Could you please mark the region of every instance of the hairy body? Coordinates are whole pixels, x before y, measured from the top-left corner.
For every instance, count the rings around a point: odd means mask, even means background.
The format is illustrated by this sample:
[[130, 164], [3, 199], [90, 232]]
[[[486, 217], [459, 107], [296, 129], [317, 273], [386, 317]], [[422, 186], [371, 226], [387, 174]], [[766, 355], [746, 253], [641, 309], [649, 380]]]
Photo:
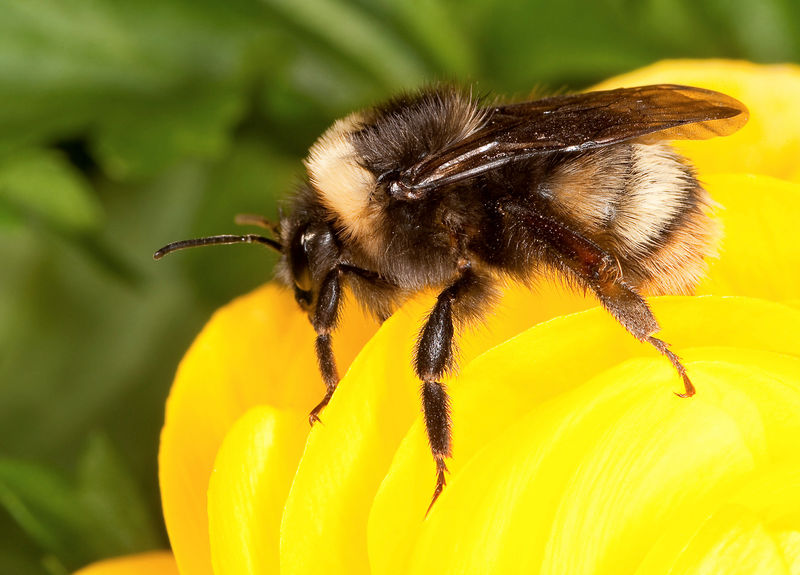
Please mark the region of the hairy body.
[[[381, 318], [387, 317], [410, 294], [425, 288], [441, 288], [455, 281], [466, 261], [485, 286], [487, 304], [493, 280], [508, 278], [529, 284], [538, 274], [557, 271], [582, 288], [588, 279], [567, 266], [560, 250], [575, 251], [563, 234], [575, 232], [611, 256], [618, 275], [631, 287], [650, 294], [690, 292], [705, 270], [705, 258], [713, 253], [718, 228], [710, 215], [711, 201], [686, 161], [665, 143], [626, 142], [584, 151], [558, 151], [511, 163], [463, 182], [447, 185], [422, 198], [409, 200], [383, 191], [378, 180], [392, 166], [399, 172], [418, 158], [436, 154], [490, 122], [492, 117], [462, 95], [459, 91], [426, 93], [411, 105], [404, 99], [377, 111], [371, 119], [359, 113], [335, 124], [313, 147], [306, 163], [311, 183], [294, 197], [290, 211], [302, 222], [310, 216], [328, 220], [344, 259], [356, 267], [376, 272], [385, 282], [379, 290], [358, 275], [351, 282], [359, 301]], [[414, 135], [414, 150], [398, 143], [394, 150], [384, 147], [387, 133]], [[468, 306], [468, 316], [478, 316], [486, 305]], [[282, 233], [285, 243], [297, 230], [290, 225]], [[284, 268], [283, 278], [292, 275]]]

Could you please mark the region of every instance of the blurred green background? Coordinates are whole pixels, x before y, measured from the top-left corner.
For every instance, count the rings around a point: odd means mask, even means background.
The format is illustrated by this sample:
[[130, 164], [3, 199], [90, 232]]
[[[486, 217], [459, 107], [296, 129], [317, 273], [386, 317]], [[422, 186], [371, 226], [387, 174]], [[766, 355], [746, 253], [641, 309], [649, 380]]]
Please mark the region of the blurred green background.
[[157, 264], [150, 257], [155, 248], [175, 239], [236, 231], [232, 220], [235, 213], [276, 214], [276, 202], [303, 175], [300, 161], [310, 144], [336, 118], [397, 91], [437, 79], [458, 80], [498, 94], [526, 95], [532, 88], [581, 89], [606, 77], [667, 57], [740, 58], [763, 62], [800, 61], [800, 3], [795, 0], [569, 0], [555, 1], [355, 0], [0, 0], [0, 574], [63, 574], [101, 557], [168, 546], [159, 510], [156, 457], [164, 401], [178, 360], [213, 309], [270, 279], [274, 257], [264, 249], [243, 246], [186, 252]]

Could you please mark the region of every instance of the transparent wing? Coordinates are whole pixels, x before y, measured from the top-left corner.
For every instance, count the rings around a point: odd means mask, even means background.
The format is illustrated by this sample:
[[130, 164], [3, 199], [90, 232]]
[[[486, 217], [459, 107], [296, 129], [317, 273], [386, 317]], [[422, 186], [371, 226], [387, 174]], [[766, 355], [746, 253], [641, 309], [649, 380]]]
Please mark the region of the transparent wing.
[[560, 96], [529, 102], [496, 107], [487, 110], [487, 122], [482, 128], [442, 153], [425, 159], [399, 175], [399, 186], [411, 190], [423, 191], [469, 178], [500, 166], [539, 154], [587, 150], [635, 139], [649, 142], [678, 139], [703, 139], [731, 134], [741, 128], [748, 120], [748, 110], [740, 101], [721, 93], [694, 87], [664, 84]]

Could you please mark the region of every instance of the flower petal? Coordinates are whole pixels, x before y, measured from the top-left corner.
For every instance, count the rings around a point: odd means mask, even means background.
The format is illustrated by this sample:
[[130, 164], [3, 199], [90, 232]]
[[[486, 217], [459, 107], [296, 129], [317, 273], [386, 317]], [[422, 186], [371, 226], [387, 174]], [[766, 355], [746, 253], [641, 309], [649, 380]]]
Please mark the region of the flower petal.
[[[681, 527], [689, 532], [726, 499], [726, 495], [768, 458], [768, 444], [758, 418], [741, 430], [741, 420], [729, 412], [725, 403], [732, 401], [740, 411], [757, 416], [752, 400], [768, 409], [773, 402], [789, 399], [794, 410], [800, 409], [800, 361], [774, 354], [768, 359], [770, 372], [764, 376], [761, 367], [768, 354], [727, 354], [738, 363], [729, 365], [712, 351], [699, 353], [705, 360], [693, 364], [693, 375], [704, 384], [705, 396], [685, 403], [660, 391], [675, 376], [652, 360], [630, 361], [604, 373], [579, 388], [533, 410], [477, 454], [451, 486], [448, 500], [426, 522], [411, 561], [410, 573], [449, 573], [480, 572], [489, 566], [501, 573], [581, 573], [632, 572], [664, 529]], [[761, 384], [760, 394], [747, 398], [738, 384]], [[786, 419], [782, 431], [795, 434], [800, 430], [798, 420]], [[798, 456], [798, 448], [780, 455], [788, 459]], [[796, 383], [792, 394], [781, 388], [788, 382]]]
[[[286, 505], [282, 526], [281, 566], [293, 574], [326, 572], [354, 574], [369, 572], [366, 549], [366, 523], [372, 499], [391, 461], [392, 454], [420, 410], [419, 382], [412, 370], [413, 347], [421, 323], [432, 305], [432, 298], [424, 297], [405, 306], [384, 323], [379, 332], [364, 348], [342, 380], [330, 404], [323, 413], [322, 423], [312, 430]], [[565, 290], [554, 283], [542, 282], [534, 293], [523, 287], [509, 289], [489, 319], [487, 327], [465, 333], [460, 342], [460, 360], [465, 363], [480, 353], [554, 314], [565, 313], [595, 305], [593, 300]]]
[[[765, 473], [757, 474], [747, 481], [725, 502], [693, 531], [677, 524], [668, 526], [639, 567], [637, 573], [696, 573], [715, 565], [714, 572], [737, 573], [796, 573], [799, 566], [800, 534], [800, 469], [795, 461], [785, 465], [777, 465]], [[776, 556], [782, 563], [775, 563]], [[734, 564], [726, 564], [733, 559]]]
[[267, 406], [252, 408], [235, 423], [225, 438], [218, 452], [209, 484], [208, 501], [209, 529], [214, 575], [247, 575], [279, 572], [279, 530], [285, 499], [290, 487], [307, 437], [309, 426], [306, 412], [291, 412]]
[[371, 501], [371, 495], [377, 488], [382, 472], [389, 465], [392, 450], [385, 448], [398, 443], [417, 411], [417, 382], [410, 365], [417, 316], [422, 308], [418, 305], [405, 307], [384, 323], [377, 337], [368, 342], [340, 383], [336, 393], [322, 415], [322, 421], [313, 428], [287, 501], [281, 531], [281, 570], [294, 575], [305, 573], [347, 574], [368, 573], [364, 526]]
[[724, 228], [724, 235], [721, 242], [719, 259], [712, 260], [708, 276], [698, 288], [697, 293], [721, 295], [744, 295], [781, 301], [800, 297], [800, 252], [797, 248], [797, 222], [800, 215], [800, 185], [764, 176], [720, 174], [706, 177], [704, 182], [712, 196], [721, 206], [719, 212]]
[[[232, 424], [252, 406], [271, 405], [280, 409], [305, 410], [316, 404], [324, 393], [313, 351], [314, 334], [304, 314], [300, 313], [290, 293], [274, 285], [269, 285], [233, 302], [216, 313], [195, 341], [180, 365], [168, 400], [159, 456], [159, 472], [164, 516], [173, 551], [182, 572], [194, 575], [210, 574], [212, 569], [208, 534], [207, 495], [208, 482], [219, 446]], [[354, 308], [343, 319], [343, 327], [334, 345], [341, 367], [346, 367], [376, 327]]]
[[[589, 414], [593, 396], [617, 392], [616, 373], [606, 384], [612, 391], [596, 386], [587, 392], [581, 384], [628, 358], [646, 356], [654, 366], [633, 368], [629, 375], [653, 373], [650, 384], [639, 375], [634, 388], [647, 384], [646, 398], [666, 402], [665, 406], [695, 405], [695, 399], [717, 395], [706, 383], [706, 376], [690, 363], [689, 368], [699, 390], [696, 398], [682, 403], [668, 392], [680, 384], [669, 364], [648, 346], [636, 342], [602, 310], [594, 309], [539, 325], [472, 361], [452, 387], [454, 431], [454, 458], [450, 463], [451, 481], [424, 524], [421, 518], [433, 485], [433, 468], [419, 417], [399, 448], [377, 495], [369, 522], [369, 551], [374, 573], [406, 572], [417, 533], [423, 528], [416, 555], [430, 571], [459, 572], [459, 561], [477, 561], [466, 572], [481, 572], [481, 556], [492, 565], [496, 545], [505, 549], [508, 539], [498, 539], [518, 501], [507, 499], [525, 491], [533, 475], [544, 472], [552, 463], [540, 465], [521, 453], [527, 449], [533, 453], [535, 445], [561, 441], [560, 428], [569, 429], [574, 401], [547, 420], [539, 411], [563, 396], [581, 394]], [[663, 336], [680, 353], [696, 345], [732, 346], [800, 356], [800, 342], [795, 335], [800, 324], [800, 313], [786, 306], [744, 298], [674, 298], [653, 299], [654, 311], [666, 327]], [[536, 498], [536, 490], [563, 488], [563, 480], [557, 477], [531, 491], [531, 512], [544, 523], [523, 526], [529, 547], [541, 538], [554, 518], [544, 516], [546, 501]], [[630, 399], [644, 399], [633, 389], [609, 402], [603, 419], [589, 425], [587, 431], [614, 424], [620, 415], [607, 410], [630, 410]], [[521, 443], [520, 432], [509, 427], [533, 411], [543, 427], [531, 428], [531, 444]], [[528, 460], [532, 466], [522, 478], [517, 467]], [[508, 561], [523, 551], [510, 546]], [[572, 445], [558, 450], [567, 454], [579, 447]], [[555, 448], [540, 447], [541, 454], [555, 453]], [[486, 454], [494, 450], [505, 453], [502, 457]], [[432, 556], [442, 554], [442, 566]], [[496, 572], [510, 572], [495, 565]], [[513, 456], [505, 451], [518, 448]]]
[[[734, 575], [791, 575], [787, 568], [783, 555], [775, 540], [756, 517], [742, 509], [727, 509], [726, 512], [716, 513], [694, 537], [689, 548], [680, 550], [676, 563], [669, 571], [663, 565], [659, 571], [666, 573], [676, 573], [687, 574], [722, 573]], [[640, 573], [653, 573], [645, 570], [649, 565], [639, 570]]]
[[140, 575], [144, 573], [151, 575], [178, 575], [178, 569], [172, 553], [165, 551], [155, 551], [104, 560], [85, 567], [78, 571], [73, 575]]
[[600, 89], [659, 83], [685, 84], [717, 90], [737, 98], [747, 106], [750, 112], [750, 120], [744, 128], [732, 136], [705, 141], [686, 141], [676, 142], [677, 147], [691, 159], [703, 177], [711, 173], [730, 172], [758, 173], [800, 182], [800, 163], [796, 162], [800, 154], [800, 108], [796, 105], [800, 94], [800, 67], [791, 64], [763, 65], [737, 61], [707, 60], [702, 61], [672, 60], [660, 62], [636, 71], [605, 81], [595, 88]]

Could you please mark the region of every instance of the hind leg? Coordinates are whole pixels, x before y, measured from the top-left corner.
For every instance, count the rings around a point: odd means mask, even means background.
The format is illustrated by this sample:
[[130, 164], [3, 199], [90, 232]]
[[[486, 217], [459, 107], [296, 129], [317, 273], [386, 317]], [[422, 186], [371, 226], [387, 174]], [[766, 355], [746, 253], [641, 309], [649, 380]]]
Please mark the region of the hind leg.
[[667, 343], [652, 336], [660, 329], [659, 325], [647, 303], [637, 292], [622, 279], [620, 270], [615, 259], [596, 244], [573, 230], [556, 221], [537, 213], [526, 213], [525, 217], [536, 230], [538, 238], [545, 243], [554, 256], [553, 261], [565, 272], [576, 278], [581, 285], [592, 290], [605, 308], [636, 338], [652, 345], [669, 360], [682, 379], [685, 393], [676, 394], [682, 397], [690, 397], [695, 394], [695, 389], [686, 372], [685, 368], [676, 354], [669, 350]]

